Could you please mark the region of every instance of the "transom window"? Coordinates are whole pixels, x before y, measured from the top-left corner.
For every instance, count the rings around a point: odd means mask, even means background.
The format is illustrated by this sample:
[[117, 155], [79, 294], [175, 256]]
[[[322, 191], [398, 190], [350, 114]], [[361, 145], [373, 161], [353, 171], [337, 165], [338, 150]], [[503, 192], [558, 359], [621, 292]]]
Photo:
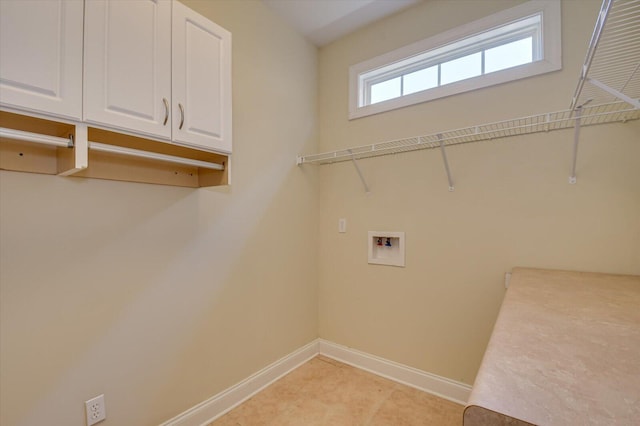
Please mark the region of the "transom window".
[[356, 118], [500, 83], [560, 69], [560, 2], [552, 0], [530, 2], [507, 10], [445, 33], [351, 67], [350, 72], [350, 118]]

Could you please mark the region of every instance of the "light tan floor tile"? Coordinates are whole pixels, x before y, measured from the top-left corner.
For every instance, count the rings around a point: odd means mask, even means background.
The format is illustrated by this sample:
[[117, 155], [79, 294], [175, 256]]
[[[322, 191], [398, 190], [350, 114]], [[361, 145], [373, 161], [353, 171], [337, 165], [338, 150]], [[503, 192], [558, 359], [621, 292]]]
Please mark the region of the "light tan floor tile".
[[462, 424], [463, 406], [454, 403], [406, 386], [399, 385], [397, 390], [392, 393], [375, 414], [370, 424], [372, 426], [384, 426], [388, 425], [407, 426], [458, 426]]
[[439, 426], [458, 426], [462, 424], [462, 406], [319, 355], [296, 369], [227, 414], [213, 422], [209, 426], [392, 426], [430, 425]]

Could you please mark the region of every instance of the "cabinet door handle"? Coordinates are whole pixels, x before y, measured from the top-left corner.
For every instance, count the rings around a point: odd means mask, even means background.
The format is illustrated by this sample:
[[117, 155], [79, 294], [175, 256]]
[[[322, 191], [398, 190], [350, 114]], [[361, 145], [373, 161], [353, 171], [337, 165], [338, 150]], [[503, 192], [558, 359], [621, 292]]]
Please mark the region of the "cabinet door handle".
[[169, 116], [169, 104], [167, 99], [165, 98], [163, 98], [163, 102], [165, 107], [165, 115], [163, 123], [164, 126], [166, 126]]
[[181, 115], [181, 119], [179, 127], [179, 130], [181, 130], [183, 126], [184, 122], [184, 109], [181, 103], [178, 103], [178, 104], [180, 111]]

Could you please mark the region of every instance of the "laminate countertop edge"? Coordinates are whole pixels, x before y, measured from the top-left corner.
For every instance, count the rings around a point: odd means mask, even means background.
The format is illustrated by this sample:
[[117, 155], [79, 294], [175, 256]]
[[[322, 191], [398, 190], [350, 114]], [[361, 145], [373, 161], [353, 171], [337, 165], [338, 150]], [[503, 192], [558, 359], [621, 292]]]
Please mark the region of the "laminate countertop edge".
[[465, 410], [464, 426], [505, 425], [625, 425], [640, 424], [640, 276], [521, 268], [514, 268], [495, 326]]

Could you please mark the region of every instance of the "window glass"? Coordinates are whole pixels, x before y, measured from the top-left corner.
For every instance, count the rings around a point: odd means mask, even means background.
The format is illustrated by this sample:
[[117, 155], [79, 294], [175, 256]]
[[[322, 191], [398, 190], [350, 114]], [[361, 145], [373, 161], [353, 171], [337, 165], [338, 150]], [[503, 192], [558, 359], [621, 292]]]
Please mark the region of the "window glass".
[[370, 98], [370, 103], [372, 104], [380, 102], [401, 96], [401, 77], [397, 77], [392, 79], [379, 83], [371, 85]]
[[409, 94], [439, 86], [438, 85], [438, 65], [417, 71], [404, 75], [403, 88], [403, 95]]
[[482, 73], [482, 67], [481, 63], [482, 59], [482, 52], [478, 52], [451, 61], [445, 62], [441, 64], [441, 84], [443, 85], [469, 78], [481, 75]]
[[[561, 54], [561, 9], [559, 0], [535, 0], [518, 5], [442, 33], [351, 66], [349, 70], [349, 119], [358, 118], [414, 104], [562, 69]], [[463, 84], [451, 84], [466, 80]]]
[[532, 54], [533, 50], [533, 37], [529, 37], [524, 39], [498, 46], [485, 51], [485, 73], [488, 73], [521, 65], [532, 62], [533, 58]]

